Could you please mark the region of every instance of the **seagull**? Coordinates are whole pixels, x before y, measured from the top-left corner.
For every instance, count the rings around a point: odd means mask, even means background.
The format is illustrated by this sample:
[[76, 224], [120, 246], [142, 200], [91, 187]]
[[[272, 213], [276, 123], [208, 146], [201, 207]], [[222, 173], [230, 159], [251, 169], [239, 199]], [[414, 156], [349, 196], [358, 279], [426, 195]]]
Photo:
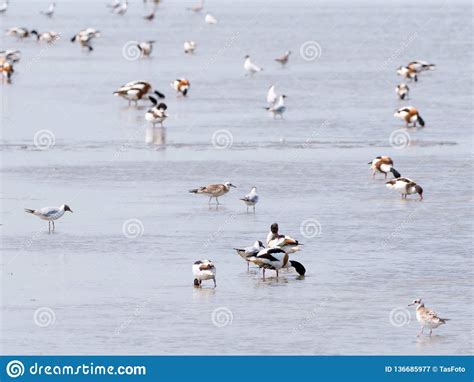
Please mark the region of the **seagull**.
[[425, 306], [421, 299], [417, 299], [407, 306], [416, 305], [416, 317], [421, 326], [421, 332], [416, 336], [421, 336], [425, 327], [429, 328], [430, 330], [429, 336], [431, 337], [432, 334], [432, 330], [440, 326], [441, 325], [447, 323], [445, 322], [451, 319], [441, 318], [434, 311], [427, 308]]
[[283, 120], [283, 114], [286, 110], [286, 107], [284, 103], [284, 99], [288, 96], [284, 95], [280, 95], [272, 106], [265, 108], [269, 111], [273, 113], [273, 118], [275, 119], [278, 114]]
[[48, 8], [46, 11], [42, 11], [39, 13], [46, 15], [44, 16], [52, 17], [54, 13], [56, 5], [56, 3], [52, 2], [54, 3], [50, 3]]
[[176, 91], [180, 93], [184, 96], [186, 96], [188, 92], [190, 85], [189, 81], [187, 79], [183, 78], [179, 79], [177, 79], [171, 83], [171, 85]]
[[250, 257], [256, 256], [261, 250], [265, 249], [265, 247], [262, 242], [257, 240], [253, 245], [248, 247], [242, 248], [234, 248], [234, 250], [236, 250], [238, 255], [242, 257], [247, 263], [247, 270], [249, 270], [249, 263], [250, 263], [248, 259]]
[[410, 106], [406, 106], [408, 107], [401, 108], [397, 110], [394, 114], [394, 116], [401, 119], [405, 121], [406, 125], [407, 129], [411, 123], [415, 128], [418, 121], [421, 127], [425, 127], [425, 122], [420, 115], [418, 111], [415, 107]]
[[123, 15], [127, 12], [128, 6], [128, 0], [124, 0], [123, 2], [118, 5], [118, 6], [114, 8], [114, 12], [119, 15]]
[[253, 207], [253, 211], [255, 212], [255, 206], [257, 203], [259, 199], [259, 197], [257, 193], [257, 189], [256, 187], [252, 187], [251, 191], [247, 194], [246, 193], [245, 197], [240, 199], [241, 200], [247, 205], [247, 213], [250, 205], [251, 206]]
[[168, 116], [165, 112], [167, 108], [166, 104], [162, 103], [158, 104], [157, 100], [153, 97], [149, 96], [150, 101], [155, 105], [145, 113], [145, 120], [146, 120], [152, 124], [154, 128], [156, 123], [160, 123], [162, 128], [163, 127], [163, 123], [164, 121]]
[[210, 14], [206, 14], [205, 18], [205, 22], [208, 24], [217, 24], [218, 22], [218, 21], [214, 16]]
[[54, 221], [62, 217], [66, 211], [73, 212], [68, 205], [64, 204], [59, 207], [45, 207], [37, 210], [29, 209], [25, 208], [25, 212], [32, 214], [39, 217], [40, 219], [48, 221], [49, 233], [51, 233], [51, 224], [53, 233], [55, 229]]
[[291, 51], [286, 51], [284, 55], [275, 59], [275, 61], [279, 62], [283, 66], [285, 66], [287, 63], [289, 59], [290, 54], [291, 56]]
[[199, 0], [199, 2], [191, 7], [192, 8], [187, 8], [195, 12], [199, 12], [203, 9], [204, 5], [204, 0]]
[[222, 196], [229, 192], [230, 188], [232, 187], [236, 188], [237, 187], [232, 184], [233, 183], [227, 182], [223, 184], [212, 184], [195, 189], [193, 189], [189, 190], [190, 193], [201, 194], [209, 195], [210, 196], [209, 200], [209, 204], [211, 204], [212, 197], [216, 199], [216, 204], [219, 205], [218, 197]]
[[289, 256], [287, 252], [280, 248], [266, 248], [259, 252], [256, 256], [252, 256], [248, 258], [248, 261], [259, 266], [261, 268], [263, 268], [263, 282], [265, 279], [265, 270], [267, 269], [276, 270], [276, 277], [278, 278], [280, 269], [293, 267], [297, 272], [300, 276], [304, 276], [306, 272], [305, 267], [300, 263], [296, 261], [289, 260]]
[[0, 13], [5, 13], [7, 11], [9, 2], [7, 1], [9, 0], [5, 0], [2, 4], [1, 6], [0, 4]]
[[402, 176], [401, 175], [398, 171], [393, 168], [393, 161], [390, 157], [386, 156], [378, 156], [370, 162], [367, 163], [371, 166], [373, 178], [375, 178], [376, 172], [381, 173], [385, 175], [385, 179], [386, 179], [389, 172], [391, 172], [395, 178], [399, 178]]
[[409, 89], [409, 88], [406, 84], [402, 83], [396, 86], [395, 91], [396, 92], [399, 98], [399, 99], [403, 100], [408, 97]]
[[386, 182], [386, 186], [387, 188], [395, 190], [401, 194], [402, 199], [406, 199], [408, 194], [417, 194], [420, 196], [420, 200], [423, 200], [423, 188], [414, 181], [408, 178], [400, 177]]
[[39, 33], [35, 30], [33, 30], [30, 32], [32, 35], [36, 35], [37, 39], [37, 41], [43, 41], [49, 44], [54, 42], [55, 41], [60, 38], [60, 35], [57, 33], [52, 31]]
[[247, 55], [245, 56], [244, 67], [245, 71], [253, 75], [254, 73], [262, 71], [263, 69], [254, 64], [251, 60], [249, 55]]
[[292, 253], [296, 252], [300, 250], [299, 245], [303, 245], [299, 241], [287, 235], [283, 235], [279, 234], [279, 227], [277, 223], [273, 223], [270, 228], [270, 232], [268, 233], [266, 242], [269, 248], [275, 248], [275, 247], [283, 249], [288, 253]]
[[184, 52], [187, 53], [194, 53], [194, 51], [196, 47], [196, 43], [194, 41], [190, 40], [184, 42]]
[[143, 57], [149, 57], [153, 49], [153, 44], [156, 42], [152, 40], [148, 41], [146, 41], [138, 43], [137, 46], [141, 53]]
[[275, 91], [275, 85], [272, 85], [268, 90], [266, 99], [269, 106], [270, 107], [274, 105], [278, 97], [276, 92]]
[[111, 2], [112, 3], [107, 4], [107, 7], [114, 9], [118, 8], [120, 6], [121, 2], [120, 0], [115, 0]]
[[214, 287], [216, 287], [216, 269], [212, 261], [207, 259], [205, 260], [199, 260], [194, 263], [192, 267], [194, 278], [194, 287], [201, 287], [202, 280], [207, 280], [212, 279], [214, 282]]

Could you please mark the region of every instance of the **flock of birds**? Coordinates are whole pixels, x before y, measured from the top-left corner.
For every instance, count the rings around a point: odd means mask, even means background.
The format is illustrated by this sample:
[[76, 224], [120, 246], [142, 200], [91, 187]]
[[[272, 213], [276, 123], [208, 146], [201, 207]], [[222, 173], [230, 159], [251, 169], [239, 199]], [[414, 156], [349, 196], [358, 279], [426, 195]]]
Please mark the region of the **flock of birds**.
[[[287, 235], [280, 234], [278, 224], [271, 225], [265, 246], [259, 239], [251, 246], [243, 248], [235, 248], [237, 254], [244, 259], [248, 266], [254, 264], [263, 270], [263, 280], [265, 280], [265, 270], [275, 270], [277, 279], [280, 270], [292, 268], [298, 273], [299, 277], [304, 277], [306, 270], [302, 264], [289, 258], [289, 255], [300, 250], [302, 244], [297, 240]], [[162, 100], [166, 97], [163, 93], [153, 88], [148, 81], [134, 80], [119, 87], [113, 94], [126, 100], [131, 107], [132, 103], [137, 106], [139, 101], [151, 102], [152, 107], [146, 111], [144, 118], [154, 126], [159, 123], [162, 128], [167, 116], [167, 106]], [[403, 177], [394, 167], [393, 160], [387, 156], [380, 156], [369, 162], [374, 179], [377, 173], [384, 174], [386, 179], [390, 172], [394, 178], [386, 182], [387, 187], [399, 192], [403, 198], [416, 193], [423, 200], [423, 189], [415, 181]], [[6, 35], [21, 40], [32, 37], [41, 42], [52, 44], [59, 40], [60, 34], [53, 31], [40, 32], [22, 27], [12, 27], [6, 31]], [[63, 216], [66, 212], [72, 212], [69, 206], [65, 204], [58, 207], [47, 207], [39, 209], [25, 209], [26, 212], [48, 222], [48, 233], [55, 232], [55, 221]], [[201, 287], [204, 280], [212, 280], [216, 288], [216, 266], [210, 259], [195, 261], [192, 267], [195, 287]], [[409, 305], [416, 305], [416, 316], [422, 327], [421, 335], [425, 327], [430, 328], [430, 336], [433, 329], [444, 323], [448, 320], [440, 318], [436, 313], [424, 306], [420, 298]], [[0, 54], [0, 70], [3, 82], [10, 83], [15, 65], [21, 58], [20, 50], [2, 50]], [[266, 100], [268, 105], [264, 108], [272, 113], [275, 119], [278, 115], [281, 119], [286, 110], [285, 101], [286, 95], [277, 93], [275, 84], [268, 89]], [[421, 72], [435, 69], [435, 65], [422, 61], [414, 61], [397, 69], [397, 73], [407, 80], [417, 82]], [[191, 193], [209, 196], [209, 205], [214, 199], [219, 206], [218, 198], [228, 193], [234, 185], [229, 182], [221, 184], [211, 184], [190, 190]], [[397, 110], [394, 116], [404, 121], [406, 127], [426, 126], [416, 107], [406, 106]], [[87, 28], [80, 31], [71, 38], [71, 42], [76, 42], [88, 52], [93, 52], [93, 40], [101, 36], [100, 31], [94, 28]], [[179, 96], [188, 97], [191, 82], [185, 78], [179, 78], [171, 82], [171, 86]], [[254, 213], [259, 199], [257, 188], [253, 187], [250, 192], [240, 199], [247, 206], [247, 212], [251, 207]], [[128, 10], [128, 0], [116, 0], [108, 5], [112, 13], [123, 16]], [[252, 76], [264, 70], [245, 55], [243, 67], [247, 76]], [[143, 58], [152, 55], [154, 40], [148, 40], [136, 44]], [[410, 89], [406, 83], [400, 83], [395, 90], [400, 100], [404, 101], [408, 99]], [[196, 41], [184, 41], [183, 48], [185, 54], [191, 54], [196, 51]], [[291, 50], [274, 60], [283, 66], [289, 63]], [[53, 17], [56, 7], [56, 3], [51, 3], [41, 14], [47, 17]], [[151, 13], [142, 17], [146, 20], [154, 20], [159, 0], [153, 0], [153, 8]], [[208, 24], [218, 24], [217, 18], [208, 13], [203, 20]], [[202, 0], [189, 9], [199, 13], [205, 7]], [[7, 12], [8, 0], [0, 6], [0, 14]]]

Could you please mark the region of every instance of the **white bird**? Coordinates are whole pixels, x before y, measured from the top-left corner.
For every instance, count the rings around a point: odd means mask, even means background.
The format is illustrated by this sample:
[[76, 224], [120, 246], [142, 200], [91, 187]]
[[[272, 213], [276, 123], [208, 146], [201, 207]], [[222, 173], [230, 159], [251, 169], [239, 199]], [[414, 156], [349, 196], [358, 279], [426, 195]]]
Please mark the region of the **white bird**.
[[11, 63], [15, 63], [19, 61], [21, 57], [20, 51], [18, 50], [3, 50], [5, 51], [0, 51], [0, 61], [10, 61]]
[[194, 51], [196, 47], [196, 43], [194, 41], [190, 40], [184, 42], [184, 52], [187, 53], [194, 53]]
[[266, 99], [268, 104], [269, 104], [269, 107], [273, 106], [278, 97], [276, 92], [275, 89], [275, 85], [272, 85], [268, 90]]
[[251, 74], [252, 75], [257, 72], [259, 72], [263, 70], [262, 68], [254, 64], [251, 60], [249, 55], [246, 55], [245, 58], [244, 64], [244, 68], [246, 72]]
[[30, 33], [27, 28], [21, 27], [12, 27], [6, 31], [6, 35], [11, 37], [15, 37], [18, 39], [22, 39], [27, 37], [31, 34]]
[[162, 103], [158, 104], [157, 100], [153, 97], [149, 96], [150, 101], [155, 105], [145, 113], [145, 120], [146, 120], [152, 124], [154, 128], [156, 123], [160, 123], [163, 128], [163, 124], [164, 120], [169, 116], [165, 112], [167, 108], [166, 104]]
[[150, 55], [153, 49], [153, 44], [156, 42], [152, 40], [149, 41], [146, 41], [138, 43], [137, 46], [140, 51], [142, 56], [145, 57], [151, 56]]
[[399, 177], [392, 180], [386, 182], [386, 187], [395, 190], [401, 194], [402, 199], [406, 199], [408, 195], [414, 194], [418, 194], [421, 200], [423, 200], [423, 188], [414, 181], [408, 178]]
[[53, 233], [56, 227], [54, 221], [62, 217], [66, 211], [73, 212], [68, 205], [64, 204], [59, 207], [45, 207], [37, 210], [29, 209], [25, 208], [25, 212], [32, 214], [39, 217], [40, 219], [48, 221], [49, 232], [51, 232], [51, 224]]
[[214, 16], [210, 14], [206, 14], [205, 18], [205, 22], [208, 24], [217, 24], [218, 22], [218, 21]]
[[189, 9], [195, 12], [199, 12], [203, 9], [204, 5], [204, 0], [199, 0], [199, 2], [198, 3], [194, 5], [190, 8]]
[[275, 119], [278, 114], [281, 118], [283, 118], [283, 114], [286, 110], [286, 105], [285, 107], [284, 99], [288, 96], [284, 95], [280, 95], [279, 97], [278, 95], [277, 101], [271, 106], [267, 108], [267, 110], [273, 113], [273, 118]]
[[2, 4], [1, 6], [0, 4], [0, 13], [5, 13], [7, 11], [9, 2], [7, 1], [9, 0], [5, 0]]
[[49, 44], [54, 42], [55, 41], [60, 38], [59, 34], [53, 31], [51, 31], [39, 33], [35, 30], [33, 30], [30, 32], [32, 35], [36, 35], [37, 39], [37, 41], [41, 42], [41, 41], [45, 42]]
[[128, 6], [128, 0], [124, 0], [123, 2], [116, 7], [114, 8], [114, 12], [119, 15], [123, 15], [127, 12]]
[[289, 260], [289, 256], [287, 252], [280, 248], [266, 248], [261, 251], [255, 256], [249, 257], [248, 261], [253, 263], [263, 269], [263, 280], [265, 280], [265, 270], [267, 269], [276, 270], [276, 277], [278, 278], [280, 269], [293, 267], [297, 272], [300, 276], [304, 276], [306, 272], [305, 267], [300, 263], [296, 261]]
[[284, 250], [288, 253], [292, 253], [296, 252], [300, 250], [300, 245], [303, 245], [299, 241], [287, 235], [279, 234], [279, 227], [277, 223], [273, 223], [270, 228], [270, 231], [267, 236], [266, 243], [269, 248], [279, 248]]
[[45, 15], [49, 17], [52, 17], [55, 11], [56, 3], [52, 2], [54, 3], [50, 3], [48, 9], [45, 11], [41, 11], [40, 13]]
[[433, 335], [432, 334], [432, 330], [440, 326], [441, 325], [446, 323], [449, 319], [444, 318], [440, 318], [437, 313], [425, 307], [421, 299], [417, 299], [407, 306], [416, 305], [416, 317], [421, 326], [421, 332], [416, 336], [421, 336], [425, 327], [430, 328], [429, 336]]
[[395, 179], [401, 177], [401, 174], [397, 170], [393, 168], [393, 159], [388, 156], [378, 156], [370, 162], [367, 163], [371, 166], [373, 178], [375, 178], [376, 173], [381, 173], [385, 175], [386, 180], [388, 173], [392, 173]]
[[93, 39], [100, 36], [100, 31], [97, 30], [93, 28], [87, 28], [80, 31], [75, 35], [71, 38], [71, 42], [75, 42], [77, 40], [81, 46], [87, 48], [90, 52], [94, 48], [90, 45]]
[[265, 247], [262, 242], [257, 240], [253, 245], [248, 247], [242, 248], [234, 248], [237, 252], [237, 254], [243, 258], [247, 263], [247, 268], [249, 271], [249, 263], [250, 263], [248, 259], [250, 257], [256, 256], [261, 250], [265, 249]]
[[399, 99], [403, 100], [408, 97], [409, 89], [409, 88], [406, 84], [402, 83], [396, 86], [395, 91], [396, 92], [399, 98]]
[[223, 184], [211, 184], [195, 189], [193, 189], [189, 190], [190, 193], [210, 195], [209, 202], [210, 205], [212, 198], [216, 198], [216, 204], [219, 205], [218, 197], [222, 196], [229, 192], [231, 187], [237, 188], [232, 183], [228, 182], [227, 182]]
[[252, 187], [251, 191], [242, 198], [240, 200], [244, 202], [247, 206], [247, 213], [248, 211], [249, 206], [252, 206], [253, 208], [254, 213], [255, 211], [255, 206], [257, 203], [259, 199], [259, 197], [257, 193], [257, 189], [256, 187]]
[[208, 280], [212, 279], [214, 282], [214, 287], [216, 287], [216, 269], [212, 261], [205, 259], [207, 260], [199, 260], [194, 263], [192, 267], [194, 278], [194, 287], [201, 287], [202, 280]]

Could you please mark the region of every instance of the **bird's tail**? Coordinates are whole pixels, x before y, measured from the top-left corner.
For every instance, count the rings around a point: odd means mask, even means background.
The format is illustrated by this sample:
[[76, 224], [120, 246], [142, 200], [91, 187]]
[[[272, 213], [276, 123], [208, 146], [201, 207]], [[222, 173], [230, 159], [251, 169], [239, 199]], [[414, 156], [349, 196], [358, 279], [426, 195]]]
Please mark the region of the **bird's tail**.
[[31, 209], [29, 209], [25, 208], [25, 210], [24, 208], [25, 212], [33, 214], [35, 210]]
[[398, 171], [393, 168], [390, 169], [392, 170], [390, 170], [395, 178], [397, 178], [401, 177], [401, 175]]
[[306, 270], [304, 266], [300, 263], [296, 261], [292, 260], [291, 259], [290, 263], [293, 268], [295, 268], [295, 269], [299, 275], [304, 276], [306, 272]]
[[419, 114], [418, 117], [418, 121], [423, 128], [425, 126], [425, 122]]

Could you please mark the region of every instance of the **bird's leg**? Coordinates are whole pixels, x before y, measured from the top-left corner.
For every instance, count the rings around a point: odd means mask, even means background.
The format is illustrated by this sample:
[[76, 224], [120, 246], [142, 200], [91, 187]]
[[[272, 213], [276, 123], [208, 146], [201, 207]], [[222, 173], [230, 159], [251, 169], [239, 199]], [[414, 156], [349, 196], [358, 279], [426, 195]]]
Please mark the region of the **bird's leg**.
[[387, 173], [384, 173], [385, 177], [384, 179], [387, 179]]
[[55, 223], [53, 220], [52, 223], [53, 233], [55, 230]]
[[219, 205], [220, 204], [218, 200], [218, 197], [215, 197], [216, 201], [216, 204]]
[[249, 262], [247, 262], [247, 271], [249, 271]]
[[432, 333], [432, 329], [430, 329], [429, 335], [431, 338]]
[[48, 221], [48, 233], [51, 233], [51, 221]]
[[417, 337], [421, 336], [423, 333], [424, 328], [422, 325], [422, 328], [420, 332], [420, 333], [417, 334]]
[[248, 212], [248, 207], [247, 205], [246, 211]]
[[375, 179], [376, 173], [374, 170], [372, 174], [373, 179]]
[[276, 276], [278, 280], [279, 273], [277, 268], [276, 272]]
[[214, 283], [214, 287], [216, 287], [216, 280], [217, 279], [213, 278]]
[[253, 211], [255, 214], [255, 204], [253, 207]]
[[212, 198], [212, 196], [210, 196], [208, 204], [211, 204]]
[[265, 268], [263, 268], [263, 281], [265, 281]]

